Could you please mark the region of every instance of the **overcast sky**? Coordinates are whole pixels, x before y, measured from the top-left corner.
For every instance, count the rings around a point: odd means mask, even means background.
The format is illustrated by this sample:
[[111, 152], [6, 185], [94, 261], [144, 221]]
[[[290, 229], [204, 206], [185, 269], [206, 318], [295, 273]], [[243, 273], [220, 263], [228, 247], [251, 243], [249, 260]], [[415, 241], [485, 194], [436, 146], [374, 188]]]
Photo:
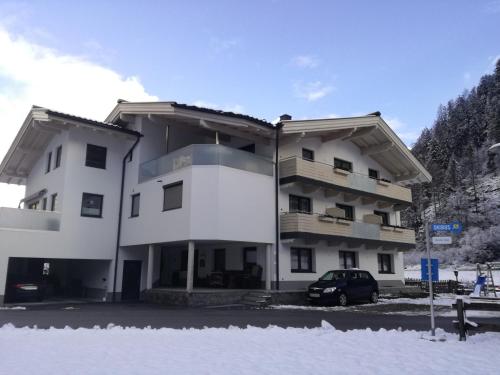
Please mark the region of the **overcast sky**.
[[[172, 100], [246, 113], [272, 121], [285, 111], [297, 119], [359, 115], [378, 110], [410, 147], [424, 126], [431, 126], [438, 106], [476, 84], [480, 76], [492, 71], [495, 60], [500, 57], [500, 0], [471, 1], [298, 1], [280, 0], [224, 1], [83, 1], [76, 5], [71, 1], [0, 2], [0, 159], [4, 155], [33, 104], [103, 120], [118, 98], [133, 100]], [[0, 206], [16, 206], [23, 193], [20, 188], [0, 184]]]

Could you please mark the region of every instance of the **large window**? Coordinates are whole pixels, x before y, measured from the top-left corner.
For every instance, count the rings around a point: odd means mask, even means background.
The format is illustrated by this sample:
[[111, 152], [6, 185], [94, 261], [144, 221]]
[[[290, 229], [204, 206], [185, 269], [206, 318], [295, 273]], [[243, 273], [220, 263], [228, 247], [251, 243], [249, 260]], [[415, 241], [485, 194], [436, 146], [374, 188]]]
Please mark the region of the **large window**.
[[47, 156], [46, 164], [46, 168], [45, 172], [48, 173], [50, 172], [51, 168], [52, 156], [52, 152], [49, 152]]
[[86, 156], [86, 160], [85, 165], [89, 167], [104, 169], [106, 169], [106, 161], [107, 151], [106, 147], [103, 147], [90, 144], [87, 144]]
[[353, 171], [352, 162], [351, 162], [336, 158], [334, 158], [334, 167], [339, 169], [351, 172]]
[[314, 161], [314, 151], [309, 149], [303, 148], [302, 149], [302, 158], [305, 160]]
[[139, 216], [140, 204], [140, 194], [133, 194], [131, 198], [131, 217], [135, 217]]
[[57, 193], [55, 193], [51, 195], [51, 202], [50, 209], [51, 211], [55, 211], [56, 210], [57, 198]]
[[339, 262], [340, 268], [345, 269], [357, 268], [356, 267], [356, 254], [355, 252], [345, 251], [339, 251]]
[[345, 214], [345, 219], [349, 219], [348, 220], [354, 221], [355, 217], [354, 212], [354, 207], [352, 206], [340, 204], [336, 204], [336, 207], [341, 209], [344, 210]]
[[163, 209], [164, 211], [182, 208], [182, 199], [183, 181], [163, 186], [164, 192], [164, 198]]
[[312, 269], [312, 249], [308, 248], [295, 248], [294, 246], [291, 250], [291, 272], [298, 272], [309, 273], [313, 272]]
[[379, 273], [393, 273], [392, 260], [392, 255], [390, 254], [378, 254], [378, 267]]
[[58, 146], [56, 150], [55, 165], [54, 169], [55, 168], [58, 168], [61, 164], [62, 150], [62, 146]]
[[289, 212], [311, 213], [312, 213], [311, 200], [310, 198], [293, 195], [289, 195]]
[[378, 211], [376, 211], [375, 209], [374, 214], [380, 216], [382, 219], [382, 224], [385, 225], [390, 225], [389, 214], [388, 212]]
[[82, 197], [81, 216], [87, 217], [102, 218], [103, 199], [103, 195], [93, 194], [87, 193], [83, 193]]

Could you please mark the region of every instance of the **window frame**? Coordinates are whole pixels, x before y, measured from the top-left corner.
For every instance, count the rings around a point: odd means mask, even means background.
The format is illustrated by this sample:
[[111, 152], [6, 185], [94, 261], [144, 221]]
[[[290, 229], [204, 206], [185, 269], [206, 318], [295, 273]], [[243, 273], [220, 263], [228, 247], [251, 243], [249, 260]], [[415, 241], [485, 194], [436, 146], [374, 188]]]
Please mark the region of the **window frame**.
[[[368, 177], [372, 179], [378, 180], [380, 178], [380, 174], [378, 170], [370, 168], [368, 168]], [[371, 172], [375, 172], [374, 176], [370, 175], [373, 173]]]
[[[381, 274], [394, 274], [394, 265], [393, 258], [392, 254], [384, 253], [379, 253], [377, 254], [378, 262], [378, 273]], [[388, 262], [388, 270], [385, 270], [384, 263], [384, 259], [389, 261]]]
[[[313, 249], [304, 247], [290, 247], [290, 273], [315, 273], [313, 270]], [[298, 268], [293, 268], [292, 258], [294, 254], [293, 255], [294, 250], [298, 252], [297, 257], [298, 255]], [[302, 268], [302, 256], [305, 255], [308, 259], [309, 268]]]
[[[301, 196], [293, 194], [289, 194], [289, 212], [292, 213], [299, 213], [312, 214], [313, 210], [312, 203], [312, 199], [308, 197]], [[300, 210], [301, 202], [302, 200], [302, 202], [306, 201], [309, 203], [307, 203], [309, 210], [303, 211], [305, 210]], [[297, 210], [292, 210], [292, 206], [291, 204], [293, 199], [298, 199], [297, 204]]]
[[47, 174], [49, 173], [51, 169], [52, 159], [52, 151], [50, 151], [47, 155], [46, 163], [45, 174]]
[[[353, 163], [350, 161], [334, 157], [334, 168], [339, 169], [350, 172], [351, 174], [353, 171]], [[348, 164], [348, 168], [345, 167], [344, 164]]]
[[[358, 264], [357, 263], [357, 259], [356, 252], [354, 251], [350, 251], [340, 250], [339, 253], [339, 267], [342, 269], [347, 270], [357, 268]], [[347, 268], [347, 264], [346, 259], [347, 259], [347, 255], [351, 256], [351, 254], [353, 258], [352, 266], [351, 268]]]
[[[90, 193], [83, 192], [85, 193], [82, 193], [81, 212], [81, 217], [94, 218], [102, 218], [103, 216], [103, 201], [104, 195], [100, 194]], [[86, 196], [90, 196], [99, 197], [100, 199], [99, 215], [85, 214], [83, 211], [83, 204]]]
[[[311, 161], [315, 161], [315, 155], [314, 150], [313, 150], [306, 148], [302, 148], [302, 159], [304, 160]], [[310, 153], [311, 155], [311, 157], [308, 157], [303, 154], [305, 153]]]
[[[336, 203], [336, 207], [344, 210], [345, 214], [345, 220], [355, 221], [356, 216], [355, 215], [355, 207], [353, 206], [340, 203]], [[345, 208], [349, 208], [352, 213], [352, 217], [348, 217], [347, 214], [347, 212]]]
[[[131, 211], [130, 216], [131, 218], [138, 217], [140, 214], [140, 193], [136, 193], [131, 195]], [[137, 211], [138, 212], [134, 213], [135, 212], [134, 207], [135, 207], [134, 202], [136, 202], [136, 199], [138, 199], [137, 204], [138, 204]]]
[[55, 163], [54, 169], [55, 169], [59, 168], [61, 164], [62, 152], [62, 145], [60, 145], [56, 148]]
[[390, 220], [390, 213], [385, 211], [374, 210], [374, 214], [378, 216], [382, 217], [382, 225], [386, 226], [390, 226], [391, 225]]
[[[87, 143], [86, 149], [85, 166], [93, 168], [106, 170], [107, 162], [107, 147], [97, 145], [93, 144]], [[97, 165], [97, 163], [95, 163], [95, 160], [89, 159], [89, 148], [95, 148], [94, 152], [96, 149], [104, 150], [104, 158], [103, 165]]]
[[[173, 183], [169, 184], [163, 186], [163, 212], [179, 209], [183, 207], [183, 181], [178, 181]], [[167, 208], [165, 206], [165, 196], [167, 189], [173, 188], [180, 185], [181, 187], [180, 206], [171, 207]]]

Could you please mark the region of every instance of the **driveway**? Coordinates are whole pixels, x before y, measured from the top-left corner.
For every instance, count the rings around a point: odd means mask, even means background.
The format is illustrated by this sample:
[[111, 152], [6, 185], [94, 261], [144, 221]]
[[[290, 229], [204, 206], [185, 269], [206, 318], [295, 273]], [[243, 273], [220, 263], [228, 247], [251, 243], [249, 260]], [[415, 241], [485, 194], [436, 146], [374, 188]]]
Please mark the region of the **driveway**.
[[[19, 309], [0, 308], [0, 325], [11, 323], [17, 327], [30, 326], [35, 325], [39, 328], [47, 328], [51, 327], [62, 328], [66, 326], [91, 328], [95, 326], [105, 327], [109, 324], [142, 328], [148, 326], [155, 328], [167, 327], [174, 328], [226, 327], [231, 326], [245, 327], [249, 325], [260, 327], [266, 327], [270, 325], [285, 327], [320, 327], [322, 319], [327, 321], [340, 330], [361, 329], [370, 328], [376, 330], [381, 328], [390, 329], [418, 330], [423, 331], [429, 329], [429, 317], [422, 315], [394, 315], [357, 308], [338, 311], [324, 311], [289, 309], [254, 309], [237, 306], [212, 308], [176, 308], [144, 303], [82, 303], [69, 305], [68, 304], [34, 305]], [[436, 317], [436, 326], [451, 332], [455, 331], [452, 324], [453, 317]], [[475, 321], [488, 323], [495, 319], [474, 319]]]

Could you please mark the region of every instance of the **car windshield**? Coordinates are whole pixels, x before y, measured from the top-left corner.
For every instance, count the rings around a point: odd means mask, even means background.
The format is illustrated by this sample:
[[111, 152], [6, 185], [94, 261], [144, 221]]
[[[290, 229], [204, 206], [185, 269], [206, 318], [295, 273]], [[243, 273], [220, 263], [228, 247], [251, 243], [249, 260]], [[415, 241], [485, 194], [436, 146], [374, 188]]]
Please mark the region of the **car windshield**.
[[334, 280], [345, 279], [346, 277], [346, 272], [344, 271], [329, 271], [323, 275], [319, 280], [324, 281], [330, 281]]

